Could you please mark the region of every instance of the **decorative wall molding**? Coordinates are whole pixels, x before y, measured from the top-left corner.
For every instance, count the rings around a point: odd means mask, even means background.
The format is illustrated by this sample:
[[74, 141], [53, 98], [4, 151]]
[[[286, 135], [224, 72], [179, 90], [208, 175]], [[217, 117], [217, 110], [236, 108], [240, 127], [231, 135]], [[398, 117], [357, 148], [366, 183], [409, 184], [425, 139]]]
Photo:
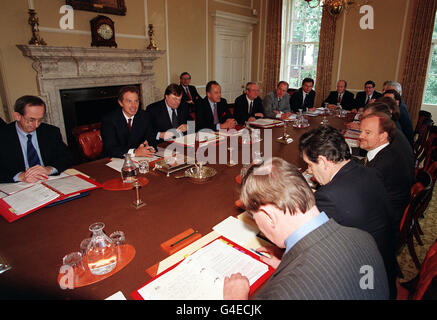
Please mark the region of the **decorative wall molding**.
[[155, 86], [155, 75], [152, 71], [153, 67], [153, 62], [164, 54], [163, 50], [154, 51], [135, 49], [120, 49], [101, 47], [97, 48], [17, 45], [23, 55], [34, 60], [33, 67], [37, 74], [37, 82], [40, 95], [47, 104], [46, 121], [60, 128], [65, 142], [66, 136], [61, 101], [60, 90], [65, 89], [98, 87], [134, 84], [140, 84], [142, 89], [142, 102], [143, 107], [159, 99], [161, 93]]
[[243, 8], [251, 10], [253, 9], [253, 0], [251, 1], [251, 5], [249, 6], [244, 5], [230, 1], [222, 0], [214, 0], [215, 2], [224, 4], [237, 7]]

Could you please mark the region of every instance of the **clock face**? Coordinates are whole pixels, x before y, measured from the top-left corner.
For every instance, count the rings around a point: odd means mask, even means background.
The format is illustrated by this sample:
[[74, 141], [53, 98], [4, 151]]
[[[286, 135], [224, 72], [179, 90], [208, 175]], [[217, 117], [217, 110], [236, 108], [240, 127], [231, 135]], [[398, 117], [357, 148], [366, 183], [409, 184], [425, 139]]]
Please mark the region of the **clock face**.
[[103, 24], [98, 27], [97, 32], [103, 39], [107, 40], [111, 39], [113, 35], [113, 31], [111, 27], [107, 24]]

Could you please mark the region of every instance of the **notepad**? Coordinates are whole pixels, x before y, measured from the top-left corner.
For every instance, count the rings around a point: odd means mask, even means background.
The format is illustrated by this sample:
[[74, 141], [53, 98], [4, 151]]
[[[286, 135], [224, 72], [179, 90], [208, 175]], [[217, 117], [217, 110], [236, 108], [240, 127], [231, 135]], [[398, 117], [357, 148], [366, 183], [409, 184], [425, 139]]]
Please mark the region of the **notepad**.
[[223, 300], [223, 287], [225, 277], [239, 272], [247, 277], [251, 286], [253, 285], [264, 276], [269, 276], [273, 271], [269, 266], [235, 247], [220, 238], [200, 249], [182, 261], [182, 262], [172, 269], [155, 278], [150, 282], [136, 291], [135, 295], [144, 300]]

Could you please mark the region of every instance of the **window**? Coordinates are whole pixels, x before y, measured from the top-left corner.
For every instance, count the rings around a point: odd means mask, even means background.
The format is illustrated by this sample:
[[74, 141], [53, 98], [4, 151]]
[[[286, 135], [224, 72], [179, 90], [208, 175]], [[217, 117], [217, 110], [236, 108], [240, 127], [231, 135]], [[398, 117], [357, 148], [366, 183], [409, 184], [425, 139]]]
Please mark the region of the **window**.
[[306, 2], [301, 0], [283, 0], [282, 27], [282, 44], [281, 63], [280, 80], [286, 80], [292, 88], [300, 88], [302, 80], [307, 77], [313, 78], [316, 81], [317, 66], [322, 10], [321, 6], [314, 8], [309, 8]]
[[434, 26], [433, 34], [433, 38], [431, 46], [429, 66], [423, 101], [424, 104], [430, 104], [437, 105], [437, 14], [436, 16]]

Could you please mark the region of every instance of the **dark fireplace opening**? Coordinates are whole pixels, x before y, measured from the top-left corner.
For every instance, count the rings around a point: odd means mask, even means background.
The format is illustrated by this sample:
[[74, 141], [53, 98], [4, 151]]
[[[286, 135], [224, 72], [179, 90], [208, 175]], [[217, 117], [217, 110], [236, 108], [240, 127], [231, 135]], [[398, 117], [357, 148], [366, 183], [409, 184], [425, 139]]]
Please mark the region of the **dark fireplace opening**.
[[[79, 127], [99, 123], [105, 115], [115, 109], [121, 107], [118, 103], [118, 92], [124, 85], [122, 86], [111, 86], [60, 90], [62, 108], [68, 145], [73, 155], [74, 163], [78, 164], [88, 161], [81, 156], [79, 145], [73, 133]], [[138, 87], [141, 93], [141, 84], [131, 84]], [[142, 107], [140, 102], [140, 109]]]

